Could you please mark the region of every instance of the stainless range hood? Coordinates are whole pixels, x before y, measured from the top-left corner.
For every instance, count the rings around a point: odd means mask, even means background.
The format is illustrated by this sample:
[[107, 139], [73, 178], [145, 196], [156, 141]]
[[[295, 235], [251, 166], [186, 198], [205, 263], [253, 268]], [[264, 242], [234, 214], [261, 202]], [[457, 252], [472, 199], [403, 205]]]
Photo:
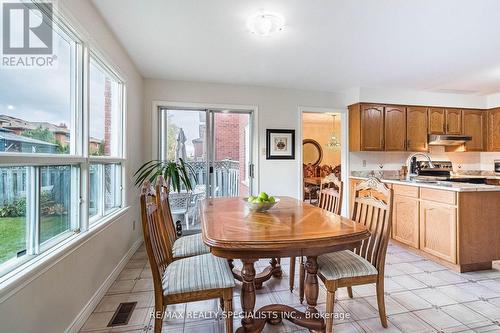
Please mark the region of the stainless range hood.
[[429, 145], [438, 146], [454, 146], [461, 145], [468, 141], [469, 141], [473, 140], [471, 136], [458, 135], [434, 135], [430, 134], [429, 136], [428, 134], [428, 143]]

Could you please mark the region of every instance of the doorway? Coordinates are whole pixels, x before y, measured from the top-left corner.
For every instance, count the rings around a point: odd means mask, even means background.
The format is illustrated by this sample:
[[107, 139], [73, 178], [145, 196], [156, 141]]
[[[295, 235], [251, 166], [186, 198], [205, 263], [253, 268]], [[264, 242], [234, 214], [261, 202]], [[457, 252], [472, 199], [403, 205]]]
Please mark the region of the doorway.
[[192, 181], [197, 190], [202, 189], [206, 197], [227, 197], [246, 196], [252, 194], [254, 185], [253, 140], [253, 112], [249, 110], [188, 109], [168, 108], [159, 108], [159, 156], [161, 160], [177, 161], [181, 158], [185, 161], [191, 171]]
[[[347, 165], [347, 129], [345, 112], [327, 109], [300, 108], [301, 126], [301, 137], [302, 141], [301, 152], [301, 166], [300, 193], [303, 200], [317, 205], [321, 178], [329, 174], [333, 173], [346, 184], [347, 179], [346, 175], [348, 171], [343, 167]], [[344, 202], [342, 211], [345, 215], [347, 205]], [[348, 187], [344, 185], [344, 190]]]

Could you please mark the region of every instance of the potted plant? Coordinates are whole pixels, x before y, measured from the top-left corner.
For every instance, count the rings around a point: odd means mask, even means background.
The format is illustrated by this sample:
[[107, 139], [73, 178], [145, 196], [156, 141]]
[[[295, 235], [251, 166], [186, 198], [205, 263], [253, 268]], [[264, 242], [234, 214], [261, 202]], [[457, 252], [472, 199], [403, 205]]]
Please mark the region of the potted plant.
[[167, 183], [167, 188], [171, 188], [179, 193], [183, 184], [187, 191], [192, 190], [192, 185], [189, 173], [195, 177], [194, 169], [189, 165], [185, 163], [183, 159], [179, 159], [179, 162], [171, 161], [151, 160], [143, 164], [136, 172], [133, 176], [136, 178], [135, 185], [140, 186], [145, 180], [149, 180], [151, 183], [155, 183], [158, 176], [163, 176]]

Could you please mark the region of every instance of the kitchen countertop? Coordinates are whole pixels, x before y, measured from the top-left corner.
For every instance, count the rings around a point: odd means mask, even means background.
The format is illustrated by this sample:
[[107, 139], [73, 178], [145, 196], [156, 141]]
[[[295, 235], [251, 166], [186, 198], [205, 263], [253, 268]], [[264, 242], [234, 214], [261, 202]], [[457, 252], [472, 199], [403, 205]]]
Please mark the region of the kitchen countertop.
[[[439, 181], [436, 183], [429, 183], [423, 182], [409, 181], [404, 179], [388, 178], [381, 178], [382, 182], [390, 184], [397, 184], [402, 185], [422, 187], [442, 190], [446, 190], [460, 192], [490, 191], [500, 191], [500, 186], [480, 184], [461, 183], [444, 181]], [[354, 176], [349, 177], [353, 179], [365, 180], [368, 177]]]

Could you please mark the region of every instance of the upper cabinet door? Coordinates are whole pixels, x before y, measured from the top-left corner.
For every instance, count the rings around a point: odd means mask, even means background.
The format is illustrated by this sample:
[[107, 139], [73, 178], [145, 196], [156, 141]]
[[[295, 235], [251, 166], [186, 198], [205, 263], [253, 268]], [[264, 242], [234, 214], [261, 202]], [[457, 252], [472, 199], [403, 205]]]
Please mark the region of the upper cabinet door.
[[402, 106], [385, 106], [385, 151], [406, 151], [406, 107]]
[[361, 106], [361, 150], [370, 151], [384, 151], [384, 107], [380, 105], [370, 105], [366, 104]]
[[462, 110], [458, 109], [446, 109], [446, 133], [449, 134], [459, 135], [463, 133], [462, 122]]
[[500, 151], [500, 108], [495, 108], [497, 109], [492, 109], [488, 111], [488, 151]]
[[430, 109], [429, 107], [429, 134], [445, 134], [446, 132], [446, 122], [445, 109], [443, 108], [435, 108], [431, 107]]
[[486, 151], [486, 120], [487, 112], [480, 110], [463, 110], [463, 134], [467, 136], [471, 136], [473, 139], [465, 144], [467, 151]]
[[427, 140], [428, 126], [428, 107], [407, 107], [407, 149], [405, 149], [409, 151], [422, 152], [427, 152], [428, 150]]

